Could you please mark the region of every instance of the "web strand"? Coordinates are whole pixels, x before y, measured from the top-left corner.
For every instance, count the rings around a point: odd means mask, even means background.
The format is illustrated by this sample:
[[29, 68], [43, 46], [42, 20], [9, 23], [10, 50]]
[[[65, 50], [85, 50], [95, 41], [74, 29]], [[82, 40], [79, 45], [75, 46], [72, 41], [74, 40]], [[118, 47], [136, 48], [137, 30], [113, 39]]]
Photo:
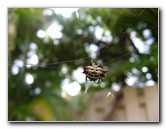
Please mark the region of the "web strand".
[[[119, 42], [127, 32], [128, 28], [130, 28], [134, 23], [141, 15], [144, 11], [146, 9], [144, 8], [137, 16], [129, 26], [128, 26], [126, 30], [121, 36], [118, 41]], [[117, 52], [123, 48], [123, 47], [112, 53], [111, 53], [115, 45], [114, 45], [111, 50], [109, 50], [108, 54], [100, 60], [103, 60], [109, 56]], [[124, 10], [123, 8], [119, 15], [117, 19], [115, 20], [117, 21], [119, 17], [122, 13], [123, 9]], [[136, 15], [130, 12], [132, 15], [136, 16]], [[114, 22], [113, 26], [115, 24]], [[111, 26], [111, 28], [112, 28], [112, 27]]]
[[[84, 57], [86, 58], [81, 58], [73, 60], [71, 60], [63, 61], [54, 63], [42, 64], [44, 65], [40, 64], [35, 64], [37, 65], [31, 64], [26, 64], [22, 66], [24, 66], [28, 68], [35, 67], [48, 68], [57, 68], [53, 66], [50, 65], [56, 65], [68, 63], [72, 63], [78, 61], [84, 60], [90, 58], [88, 57]], [[11, 65], [17, 67], [19, 66], [16, 65]]]
[[[67, 63], [71, 63], [77, 61], [88, 59], [90, 57], [85, 57], [87, 58], [82, 58], [71, 60], [64, 61], [52, 63], [44, 64], [45, 65], [37, 64], [38, 65], [29, 64], [23, 65], [26, 66], [35, 67], [35, 66], [43, 68], [57, 68], [52, 66], [53, 65], [57, 65]], [[130, 28], [141, 15], [145, 10], [145, 8], [141, 10], [141, 12], [137, 15], [127, 10], [131, 15], [136, 16], [136, 18], [130, 23], [132, 24], [122, 23], [118, 23], [121, 24], [129, 25], [126, 30], [121, 36], [119, 39], [119, 42], [127, 32], [128, 28]], [[116, 53], [122, 49], [123, 47], [120, 48], [112, 53], [112, 51], [115, 45], [109, 50], [109, 51], [106, 56], [105, 56], [101, 59], [102, 61], [108, 57]], [[106, 64], [120, 59], [126, 56], [135, 52], [136, 51], [137, 51], [136, 49], [135, 51], [129, 52], [121, 56], [120, 56], [113, 60], [103, 63], [104, 64]], [[124, 11], [124, 7], [120, 12], [119, 15], [115, 21], [112, 25], [111, 28], [115, 25], [115, 22], [117, 25], [117, 21], [121, 15]], [[108, 16], [109, 16], [111, 10], [109, 10], [108, 15], [107, 13], [106, 21], [108, 20]], [[156, 28], [157, 27], [159, 26], [157, 24], [156, 26], [151, 29], [151, 30]], [[77, 18], [78, 19], [79, 14], [77, 14], [78, 12], [76, 14], [78, 15]]]

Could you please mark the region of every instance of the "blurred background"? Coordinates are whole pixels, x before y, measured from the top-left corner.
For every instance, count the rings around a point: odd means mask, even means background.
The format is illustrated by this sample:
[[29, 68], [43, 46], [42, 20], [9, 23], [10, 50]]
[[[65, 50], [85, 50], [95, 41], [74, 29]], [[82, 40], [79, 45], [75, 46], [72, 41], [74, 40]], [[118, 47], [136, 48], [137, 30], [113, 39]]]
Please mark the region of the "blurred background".
[[[159, 121], [159, 116], [158, 75], [158, 62], [159, 58], [158, 45], [158, 16], [159, 10], [156, 8], [8, 8], [8, 121], [120, 121]], [[88, 65], [92, 59], [95, 64], [101, 64], [103, 69], [108, 70], [105, 77], [100, 83], [90, 82], [86, 82], [82, 66]]]

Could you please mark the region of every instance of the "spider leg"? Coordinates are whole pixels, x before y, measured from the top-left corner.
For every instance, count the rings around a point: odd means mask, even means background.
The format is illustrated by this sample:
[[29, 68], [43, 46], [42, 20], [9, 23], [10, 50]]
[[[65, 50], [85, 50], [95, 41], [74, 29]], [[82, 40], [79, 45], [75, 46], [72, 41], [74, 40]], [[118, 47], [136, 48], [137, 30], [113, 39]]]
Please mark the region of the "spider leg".
[[90, 79], [87, 75], [86, 77], [86, 82], [92, 81], [91, 78]]
[[99, 83], [101, 78], [98, 79], [98, 85]]
[[86, 77], [86, 83], [87, 81], [87, 75]]

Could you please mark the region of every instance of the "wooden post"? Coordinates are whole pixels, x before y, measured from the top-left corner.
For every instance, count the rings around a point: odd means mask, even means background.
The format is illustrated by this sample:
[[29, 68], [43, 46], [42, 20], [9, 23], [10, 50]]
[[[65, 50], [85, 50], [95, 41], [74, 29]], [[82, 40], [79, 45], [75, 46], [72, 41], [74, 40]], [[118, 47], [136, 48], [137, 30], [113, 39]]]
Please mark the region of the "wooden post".
[[138, 101], [136, 88], [129, 87], [125, 87], [123, 90], [124, 98], [124, 103], [126, 110], [126, 121], [140, 121], [141, 119], [139, 106], [139, 102]]
[[153, 86], [149, 87], [145, 87], [144, 91], [145, 97], [146, 109], [148, 120], [149, 121], [154, 121], [158, 122], [159, 120], [159, 115], [158, 117], [159, 111], [158, 112], [159, 107], [158, 109], [159, 105], [159, 101], [158, 90], [158, 86]]

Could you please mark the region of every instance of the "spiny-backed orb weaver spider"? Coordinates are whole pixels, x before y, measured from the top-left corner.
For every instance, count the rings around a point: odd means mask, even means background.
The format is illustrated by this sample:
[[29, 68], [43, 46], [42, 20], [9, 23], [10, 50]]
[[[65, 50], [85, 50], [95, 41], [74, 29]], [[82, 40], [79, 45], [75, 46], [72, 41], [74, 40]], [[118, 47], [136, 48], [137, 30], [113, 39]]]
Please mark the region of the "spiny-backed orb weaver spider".
[[100, 64], [96, 65], [94, 64], [92, 60], [91, 61], [91, 62], [89, 66], [82, 66], [84, 70], [83, 72], [86, 76], [86, 83], [88, 78], [90, 81], [94, 81], [94, 83], [97, 79], [99, 84], [100, 80], [102, 81], [102, 77], [105, 77], [105, 73], [109, 71], [102, 69]]

